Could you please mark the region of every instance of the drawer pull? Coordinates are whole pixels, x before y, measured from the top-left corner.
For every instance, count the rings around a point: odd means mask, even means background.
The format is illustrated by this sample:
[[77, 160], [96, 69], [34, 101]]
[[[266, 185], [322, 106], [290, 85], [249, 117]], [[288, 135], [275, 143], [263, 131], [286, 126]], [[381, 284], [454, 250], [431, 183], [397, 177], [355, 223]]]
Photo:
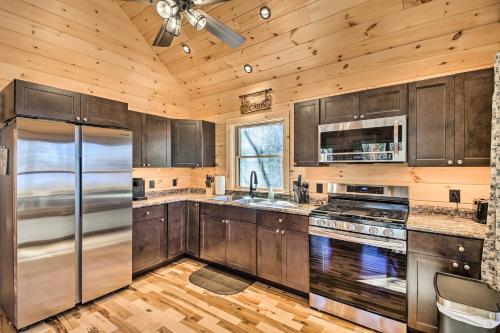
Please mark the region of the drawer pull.
[[456, 262], [453, 262], [452, 264], [453, 268], [458, 268], [459, 266], [460, 265]]
[[276, 229], [276, 233], [279, 233], [280, 231], [280, 229]]
[[281, 230], [281, 234], [285, 234], [285, 230]]
[[164, 222], [166, 220], [163, 218], [161, 218], [161, 221]]
[[281, 219], [280, 217], [278, 220], [279, 223], [282, 223], [283, 221], [282, 217]]
[[464, 270], [468, 271], [472, 268], [467, 264], [465, 264], [464, 266]]
[[462, 246], [459, 246], [458, 250], [460, 251], [458, 252], [464, 252], [465, 250], [466, 249]]
[[146, 215], [150, 215], [151, 214], [149, 210], [148, 212], [147, 210]]

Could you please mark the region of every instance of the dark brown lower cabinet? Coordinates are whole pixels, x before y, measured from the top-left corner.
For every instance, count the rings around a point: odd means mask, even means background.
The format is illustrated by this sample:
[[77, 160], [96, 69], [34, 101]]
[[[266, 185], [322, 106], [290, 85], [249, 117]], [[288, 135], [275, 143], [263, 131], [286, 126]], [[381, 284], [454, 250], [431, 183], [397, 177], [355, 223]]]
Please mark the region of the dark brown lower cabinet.
[[166, 226], [164, 217], [151, 219], [139, 220], [133, 220], [133, 247], [132, 264], [134, 273], [147, 269], [160, 263], [167, 258], [165, 245], [166, 235]]
[[256, 224], [254, 223], [243, 222], [232, 220], [226, 220], [226, 265], [232, 268], [254, 275], [256, 274]]
[[307, 233], [267, 226], [259, 225], [257, 231], [258, 246], [257, 255], [257, 276], [273, 282], [281, 284], [294, 289], [305, 292], [309, 292], [309, 236]]
[[409, 249], [408, 256], [407, 292], [408, 302], [408, 324], [409, 328], [423, 332], [434, 333], [438, 332], [438, 310], [436, 304], [436, 298], [434, 286], [434, 277], [437, 272], [444, 272], [479, 279], [482, 243], [480, 240], [410, 231], [408, 237], [408, 245]]
[[220, 264], [224, 264], [226, 255], [225, 236], [225, 224], [224, 219], [203, 214], [200, 217], [200, 258]]
[[186, 216], [187, 210], [186, 202], [178, 202], [174, 203], [168, 204], [168, 226], [167, 255], [168, 259], [170, 259], [182, 255], [185, 251], [186, 220]]
[[199, 258], [200, 252], [200, 222], [199, 207], [199, 203], [193, 202], [187, 202], [187, 210], [186, 233], [186, 253]]

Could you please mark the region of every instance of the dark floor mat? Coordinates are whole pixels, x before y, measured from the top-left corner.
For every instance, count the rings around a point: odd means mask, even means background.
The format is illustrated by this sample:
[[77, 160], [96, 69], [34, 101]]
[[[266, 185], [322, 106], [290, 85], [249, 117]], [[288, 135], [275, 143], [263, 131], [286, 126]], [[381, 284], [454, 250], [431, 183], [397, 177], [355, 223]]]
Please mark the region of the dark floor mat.
[[207, 290], [220, 295], [232, 295], [243, 291], [251, 285], [254, 281], [219, 270], [211, 266], [206, 266], [194, 272], [189, 277], [189, 281], [194, 284]]

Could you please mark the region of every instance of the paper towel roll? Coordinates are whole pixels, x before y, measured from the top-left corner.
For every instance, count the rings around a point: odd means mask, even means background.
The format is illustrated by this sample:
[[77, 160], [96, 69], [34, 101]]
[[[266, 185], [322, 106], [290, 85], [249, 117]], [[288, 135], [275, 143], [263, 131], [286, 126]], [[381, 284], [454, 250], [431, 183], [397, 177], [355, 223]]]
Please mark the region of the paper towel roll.
[[215, 179], [215, 195], [225, 195], [225, 176], [216, 176]]

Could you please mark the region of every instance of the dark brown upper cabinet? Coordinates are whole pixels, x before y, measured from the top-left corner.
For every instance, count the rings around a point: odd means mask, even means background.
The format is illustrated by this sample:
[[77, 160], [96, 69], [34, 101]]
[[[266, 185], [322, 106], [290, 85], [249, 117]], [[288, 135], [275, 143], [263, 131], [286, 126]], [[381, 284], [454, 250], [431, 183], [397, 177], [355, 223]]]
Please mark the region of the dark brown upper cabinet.
[[489, 166], [490, 161], [491, 141], [492, 98], [494, 87], [494, 74], [493, 69], [485, 69], [485, 70], [463, 73], [455, 75], [455, 163], [459, 165], [468, 166]]
[[319, 100], [312, 100], [314, 101], [309, 101], [297, 103], [294, 106], [294, 166], [318, 166], [318, 155], [319, 151], [318, 140], [318, 128], [320, 116], [319, 113]]
[[410, 166], [445, 166], [454, 164], [454, 76], [447, 76], [411, 83], [409, 86], [409, 100], [408, 161]]
[[127, 117], [128, 107], [127, 103], [120, 102], [90, 95], [81, 95], [81, 121], [88, 124], [112, 127], [121, 128], [127, 128]]
[[24, 116], [73, 122], [81, 115], [81, 94], [65, 90], [19, 80], [14, 80], [1, 92], [1, 121], [6, 121], [15, 116]]
[[143, 137], [143, 148], [146, 166], [151, 167], [171, 167], [171, 120], [166, 118], [150, 115], [146, 115], [144, 120]]
[[357, 93], [352, 93], [323, 98], [320, 101], [320, 124], [326, 124], [344, 122], [355, 120], [359, 119], [359, 93], [355, 92]]
[[172, 120], [172, 166], [177, 167], [211, 167], [215, 166], [215, 124], [210, 122], [195, 120]]
[[15, 80], [2, 91], [1, 96], [2, 100], [0, 114], [0, 121], [5, 121], [15, 116], [25, 116], [46, 119], [55, 120], [110, 127], [123, 128], [127, 128], [127, 104], [120, 102], [98, 97], [78, 93], [42, 85], [19, 80]]
[[493, 88], [493, 69], [487, 69], [411, 83], [409, 87], [409, 125], [408, 160], [410, 166], [488, 166], [490, 162], [491, 120], [491, 111]]
[[166, 118], [137, 112], [128, 111], [128, 122], [127, 127], [133, 134], [133, 167], [171, 167], [171, 120]]
[[370, 119], [405, 115], [407, 114], [408, 100], [408, 84], [400, 84], [402, 85], [391, 86], [368, 90], [360, 92], [360, 102], [359, 119]]

